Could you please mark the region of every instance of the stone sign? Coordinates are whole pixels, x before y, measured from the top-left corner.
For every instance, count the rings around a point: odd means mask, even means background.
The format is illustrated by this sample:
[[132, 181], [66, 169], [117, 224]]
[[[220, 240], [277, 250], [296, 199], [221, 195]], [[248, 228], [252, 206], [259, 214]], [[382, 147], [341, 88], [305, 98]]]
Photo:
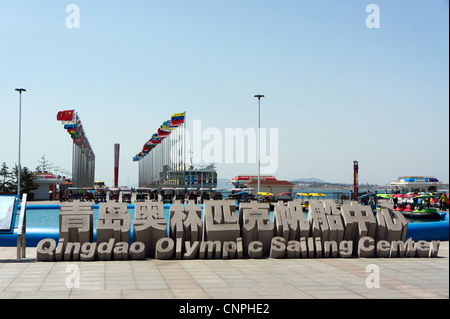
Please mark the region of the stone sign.
[[333, 201], [321, 201], [311, 202], [306, 219], [300, 201], [287, 202], [287, 206], [281, 202], [275, 207], [273, 221], [269, 219], [269, 204], [253, 202], [240, 204], [237, 212], [235, 202], [230, 200], [206, 201], [203, 207], [203, 214], [200, 206], [190, 202], [186, 205], [181, 205], [179, 201], [170, 206], [169, 223], [164, 217], [164, 207], [162, 203], [149, 201], [136, 203], [133, 224], [125, 203], [99, 203], [99, 217], [96, 223], [96, 239], [94, 243], [93, 213], [92, 204], [76, 202], [61, 205], [59, 218], [60, 228], [60, 235], [58, 243], [53, 239], [44, 239], [37, 245], [37, 261], [83, 261], [141, 259], [153, 258], [165, 260], [170, 259], [181, 259], [284, 258], [413, 257], [437, 257], [439, 249], [439, 241], [428, 242], [423, 240], [415, 242], [410, 238], [406, 238], [408, 223], [404, 216], [389, 206], [383, 206], [375, 215], [369, 206], [353, 205], [344, 205], [338, 209]]

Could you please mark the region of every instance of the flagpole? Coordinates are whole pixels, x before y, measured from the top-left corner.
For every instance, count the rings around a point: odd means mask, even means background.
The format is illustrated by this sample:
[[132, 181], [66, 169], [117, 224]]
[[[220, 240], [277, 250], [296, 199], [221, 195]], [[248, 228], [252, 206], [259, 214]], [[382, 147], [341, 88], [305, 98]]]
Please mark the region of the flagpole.
[[255, 95], [254, 97], [258, 98], [258, 126], [257, 137], [258, 135], [257, 142], [257, 153], [258, 171], [258, 182], [257, 193], [261, 192], [260, 191], [260, 99], [264, 97], [264, 95]]
[[26, 92], [26, 89], [20, 88], [18, 88], [14, 90], [18, 92], [19, 92], [19, 137], [18, 156], [18, 163], [17, 182], [17, 186], [18, 200], [20, 201], [20, 192], [21, 172], [21, 98], [22, 92]]

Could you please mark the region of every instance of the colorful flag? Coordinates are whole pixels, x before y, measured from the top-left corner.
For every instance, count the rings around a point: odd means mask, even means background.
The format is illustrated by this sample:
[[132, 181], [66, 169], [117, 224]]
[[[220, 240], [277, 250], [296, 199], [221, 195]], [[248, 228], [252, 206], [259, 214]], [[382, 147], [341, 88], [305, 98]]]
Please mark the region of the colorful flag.
[[161, 144], [162, 141], [160, 140], [154, 140], [153, 143], [156, 144]]
[[158, 135], [162, 137], [164, 137], [170, 135], [171, 132], [166, 132], [160, 128], [158, 130]]
[[165, 124], [169, 122], [167, 120], [163, 125], [160, 126], [162, 127], [160, 127], [163, 132], [166, 132], [171, 133], [175, 128], [170, 127], [168, 124]]
[[167, 132], [171, 131], [170, 132], [174, 130], [177, 126], [172, 126], [171, 124], [171, 120], [167, 120], [169, 121], [165, 121], [161, 127], [162, 130], [163, 128], [163, 131], [169, 131]]
[[181, 117], [183, 117], [184, 119], [185, 113], [185, 112], [181, 113], [176, 113], [172, 115], [172, 118]]
[[150, 144], [148, 143], [144, 145], [143, 150], [150, 151], [157, 146], [154, 144]]
[[172, 125], [174, 125], [178, 126], [184, 123], [185, 113], [185, 112], [181, 113], [176, 113], [172, 115], [171, 120]]
[[173, 114], [170, 120], [166, 121], [158, 128], [157, 133], [153, 134], [151, 138], [144, 144], [142, 151], [133, 157], [133, 161], [139, 161], [153, 150], [157, 145], [162, 143], [162, 140], [171, 134], [173, 130], [174, 130], [182, 124], [185, 123], [185, 112], [181, 113], [177, 113]]
[[74, 113], [75, 110], [65, 110], [67, 111], [62, 111], [58, 112], [57, 116], [57, 120], [60, 121], [72, 121]]
[[66, 124], [64, 125], [64, 129], [68, 130], [71, 129], [77, 129], [78, 127], [78, 123], [74, 123], [76, 124]]
[[176, 125], [172, 123], [172, 120], [168, 120], [167, 123], [168, 128], [173, 129], [177, 128], [179, 125]]

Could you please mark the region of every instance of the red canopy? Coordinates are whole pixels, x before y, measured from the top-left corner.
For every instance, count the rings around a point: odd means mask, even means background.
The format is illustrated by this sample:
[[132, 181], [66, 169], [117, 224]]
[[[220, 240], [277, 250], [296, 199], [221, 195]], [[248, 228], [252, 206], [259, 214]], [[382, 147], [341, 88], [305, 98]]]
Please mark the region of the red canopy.
[[392, 194], [393, 197], [402, 198], [410, 198], [410, 196], [405, 194]]

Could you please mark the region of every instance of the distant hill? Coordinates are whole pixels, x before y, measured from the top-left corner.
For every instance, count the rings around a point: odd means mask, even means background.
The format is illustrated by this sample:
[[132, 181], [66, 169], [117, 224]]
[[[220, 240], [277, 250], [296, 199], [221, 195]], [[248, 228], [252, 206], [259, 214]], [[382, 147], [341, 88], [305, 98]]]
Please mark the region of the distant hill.
[[326, 183], [325, 181], [315, 178], [302, 178], [298, 179], [290, 181], [290, 182], [295, 183]]
[[[316, 178], [305, 178], [301, 179], [297, 179], [290, 182], [296, 184], [297, 189], [310, 189], [331, 190], [352, 190], [353, 185], [349, 183], [332, 183], [326, 182]], [[367, 184], [359, 184], [359, 191], [371, 190], [378, 189], [383, 189], [384, 187], [375, 184], [371, 184], [365, 183]]]

